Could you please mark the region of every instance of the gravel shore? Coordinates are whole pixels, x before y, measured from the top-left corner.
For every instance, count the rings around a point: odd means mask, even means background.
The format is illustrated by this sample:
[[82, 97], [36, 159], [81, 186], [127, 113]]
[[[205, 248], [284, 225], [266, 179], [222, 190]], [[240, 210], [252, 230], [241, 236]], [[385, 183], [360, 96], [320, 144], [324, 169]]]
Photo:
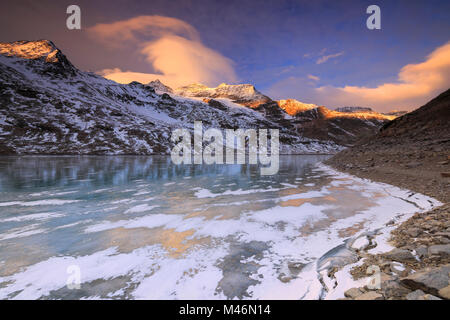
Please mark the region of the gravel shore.
[[446, 173], [450, 171], [450, 156], [447, 147], [441, 149], [441, 143], [419, 149], [410, 145], [402, 146], [395, 152], [390, 148], [380, 149], [375, 144], [372, 148], [365, 145], [355, 147], [342, 152], [325, 162], [340, 171], [346, 172], [359, 177], [393, 185], [427, 195], [441, 201], [444, 205], [427, 212], [417, 213], [399, 226], [392, 232], [390, 242], [396, 249], [383, 254], [371, 255], [364, 251], [358, 253], [360, 257], [365, 259], [363, 264], [352, 269], [351, 273], [355, 279], [367, 277], [366, 270], [371, 265], [379, 266], [381, 271], [381, 289], [371, 290], [367, 288], [352, 288], [345, 293], [346, 299], [365, 300], [393, 299], [408, 300], [425, 300], [450, 299], [450, 178]]
[[366, 276], [367, 266], [374, 265], [379, 266], [381, 273], [381, 288], [372, 291], [367, 288], [352, 288], [345, 293], [346, 299], [364, 300], [391, 299], [424, 300], [450, 299], [450, 125], [450, 88], [418, 109], [394, 120], [382, 127], [379, 133], [336, 155], [325, 163], [338, 170], [364, 178], [393, 185], [432, 197], [440, 201], [443, 205], [427, 212], [418, 212], [391, 232], [390, 244], [396, 247], [392, 251], [375, 255], [370, 254], [363, 250], [358, 253], [360, 259], [364, 257], [363, 264], [350, 270], [354, 278]]

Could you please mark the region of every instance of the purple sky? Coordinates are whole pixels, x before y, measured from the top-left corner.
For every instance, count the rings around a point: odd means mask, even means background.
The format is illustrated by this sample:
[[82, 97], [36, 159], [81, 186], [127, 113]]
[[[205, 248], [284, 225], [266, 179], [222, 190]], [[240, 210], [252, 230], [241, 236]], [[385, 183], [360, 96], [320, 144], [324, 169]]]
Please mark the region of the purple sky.
[[[232, 1], [157, 0], [147, 1], [18, 1], [0, 2], [0, 41], [48, 39], [53, 41], [79, 69], [94, 71], [115, 72], [118, 77], [125, 76], [145, 75], [144, 79], [157, 75], [173, 84], [196, 81], [212, 86], [225, 82], [254, 84], [258, 89], [274, 98], [295, 98], [303, 102], [323, 104], [331, 108], [344, 105], [362, 105], [385, 111], [393, 109], [414, 109], [450, 86], [450, 1], [282, 1]], [[71, 3], [81, 6], [82, 30], [68, 30], [65, 25], [66, 9]], [[376, 3], [381, 9], [381, 30], [367, 30], [366, 25], [366, 7]], [[108, 33], [117, 22], [129, 29], [133, 37], [127, 37], [116, 32]], [[129, 20], [140, 16], [151, 17], [139, 20]], [[95, 28], [103, 23], [104, 29]]]

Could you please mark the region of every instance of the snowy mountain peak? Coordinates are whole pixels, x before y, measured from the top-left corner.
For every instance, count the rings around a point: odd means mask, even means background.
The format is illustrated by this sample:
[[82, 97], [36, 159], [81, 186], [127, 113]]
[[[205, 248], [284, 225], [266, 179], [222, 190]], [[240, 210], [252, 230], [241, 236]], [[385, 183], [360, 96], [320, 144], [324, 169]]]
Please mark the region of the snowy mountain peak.
[[24, 64], [30, 67], [33, 66], [32, 70], [34, 73], [51, 75], [57, 77], [75, 76], [78, 70], [73, 66], [62, 52], [49, 40], [38, 40], [36, 41], [18, 41], [6, 43], [0, 41], [0, 57], [2, 56], [8, 59], [14, 58], [10, 62]]
[[318, 107], [317, 105], [304, 103], [294, 99], [288, 99], [284, 100], [280, 100], [276, 101], [279, 107], [285, 111], [285, 112], [291, 116], [294, 116], [305, 111], [313, 109]]
[[56, 47], [51, 41], [47, 40], [39, 40], [37, 41], [19, 41], [8, 43], [0, 43], [0, 54], [8, 56], [12, 56], [24, 59], [39, 59], [44, 58], [48, 62], [57, 62], [57, 54], [59, 51]]
[[250, 97], [256, 94], [262, 95], [261, 94], [261, 93], [255, 89], [254, 85], [248, 84], [229, 85], [225, 83], [221, 83], [216, 89], [215, 87], [216, 91], [224, 92], [229, 94], [231, 93], [242, 96], [246, 96]]
[[202, 84], [195, 83], [187, 86], [180, 87], [174, 91], [181, 96], [192, 97], [215, 98], [227, 98], [236, 103], [254, 108], [262, 104], [272, 101], [271, 99], [260, 92], [251, 84], [243, 84], [231, 85], [223, 83], [213, 89]]
[[173, 89], [169, 87], [164, 84], [158, 79], [155, 80], [150, 82], [146, 85], [151, 87], [158, 93], [172, 93], [173, 91]]

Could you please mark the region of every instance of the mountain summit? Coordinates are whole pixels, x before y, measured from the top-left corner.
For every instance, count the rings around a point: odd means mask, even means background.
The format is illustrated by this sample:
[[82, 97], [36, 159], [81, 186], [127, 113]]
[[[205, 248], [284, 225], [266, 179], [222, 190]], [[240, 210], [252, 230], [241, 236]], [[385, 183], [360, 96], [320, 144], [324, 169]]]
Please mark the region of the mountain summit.
[[10, 43], [0, 43], [0, 54], [8, 56], [13, 56], [25, 59], [45, 59], [46, 62], [58, 62], [57, 55], [59, 51], [56, 47], [51, 41], [45, 40], [41, 40], [37, 41], [18, 41]]
[[313, 104], [309, 104], [298, 101], [294, 99], [288, 99], [286, 100], [278, 100], [277, 102], [278, 106], [291, 116], [294, 116], [298, 114], [318, 107], [317, 105]]
[[246, 84], [230, 85], [223, 83], [213, 89], [201, 84], [195, 83], [190, 85], [181, 87], [175, 90], [176, 93], [182, 96], [189, 97], [219, 98], [227, 98], [231, 100], [235, 103], [254, 108], [262, 104], [273, 101], [271, 99], [260, 92], [251, 84]]
[[60, 50], [49, 40], [39, 40], [37, 41], [19, 41], [7, 43], [0, 42], [0, 55], [12, 58], [13, 59], [28, 60], [29, 62], [24, 64], [33, 65], [35, 71], [42, 74], [49, 73], [59, 74], [59, 77], [75, 76], [77, 70]]
[[161, 93], [173, 93], [173, 89], [169, 87], [164, 84], [158, 79], [155, 80], [150, 82], [146, 85], [152, 87], [156, 92]]

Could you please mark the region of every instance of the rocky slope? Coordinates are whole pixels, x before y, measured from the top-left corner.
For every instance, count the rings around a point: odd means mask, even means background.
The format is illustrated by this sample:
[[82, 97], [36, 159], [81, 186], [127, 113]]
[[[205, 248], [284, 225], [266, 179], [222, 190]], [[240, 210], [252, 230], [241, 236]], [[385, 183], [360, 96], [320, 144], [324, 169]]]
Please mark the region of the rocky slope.
[[319, 139], [327, 139], [346, 146], [351, 146], [363, 138], [372, 136], [377, 133], [380, 127], [396, 117], [388, 116], [373, 112], [342, 112], [332, 111], [322, 106], [314, 108], [295, 115], [292, 121], [295, 124], [298, 134], [307, 137], [315, 137]]
[[384, 125], [378, 134], [360, 142], [355, 146], [341, 152], [331, 159], [329, 163], [341, 170], [352, 172], [370, 179], [389, 182], [437, 198], [444, 202], [450, 201], [449, 182], [446, 173], [450, 171], [449, 163], [450, 147], [450, 89], [443, 93], [419, 109], [400, 117]]
[[230, 85], [223, 83], [215, 88], [210, 88], [204, 85], [196, 83], [176, 89], [174, 93], [187, 97], [221, 98], [226, 98], [231, 100], [235, 103], [254, 108], [263, 103], [271, 102], [272, 100], [257, 90], [253, 85], [249, 84]]
[[[349, 113], [377, 113], [369, 107], [349, 106], [345, 106], [347, 107], [341, 107], [335, 108], [335, 111]], [[406, 111], [392, 110], [393, 111], [381, 113], [380, 115], [399, 117], [409, 112]]]
[[165, 93], [173, 93], [173, 90], [169, 87], [165, 85], [158, 79], [147, 83], [147, 87], [148, 86], [152, 87], [155, 91], [156, 92], [160, 94]]
[[266, 118], [258, 112], [234, 103], [228, 99], [221, 102], [215, 100], [204, 102], [198, 99], [189, 98], [158, 92], [162, 87], [161, 83], [155, 82], [147, 86], [136, 82], [124, 85], [105, 79], [95, 74], [81, 71], [74, 67], [61, 51], [51, 41], [23, 41], [11, 43], [0, 43], [0, 154], [169, 154], [173, 144], [170, 140], [172, 129], [181, 127], [191, 129], [195, 120], [203, 120], [204, 130], [210, 127], [221, 128], [274, 128], [280, 130], [281, 153], [333, 153], [343, 148], [334, 142], [302, 137], [288, 127]]
[[373, 112], [373, 110], [369, 107], [351, 106], [344, 106], [346, 107], [341, 107], [335, 108], [335, 111], [342, 112]]
[[277, 105], [289, 115], [292, 116], [296, 116], [306, 111], [308, 111], [319, 107], [315, 104], [311, 104], [303, 103], [294, 99], [287, 99], [285, 100], [280, 100], [276, 101]]
[[293, 131], [298, 135], [312, 139], [316, 139], [330, 141], [343, 146], [348, 146], [352, 145], [362, 138], [371, 136], [377, 133], [381, 126], [395, 118], [397, 116], [380, 114], [371, 110], [348, 110], [344, 112], [333, 111], [324, 107], [305, 103], [292, 99], [273, 101], [268, 97], [263, 95], [251, 85], [230, 85], [222, 84], [216, 88], [209, 88], [203, 85], [197, 84], [187, 86], [174, 90], [177, 94], [188, 97], [200, 97], [209, 99], [214, 98], [225, 98], [230, 99], [235, 103], [250, 107], [264, 115], [268, 119], [272, 120]]
[[445, 204], [429, 212], [416, 214], [392, 232], [391, 244], [397, 247], [388, 253], [373, 255], [361, 252], [361, 258], [366, 259], [363, 265], [351, 271], [356, 278], [366, 276], [365, 271], [370, 264], [380, 266], [382, 273], [382, 281], [380, 290], [373, 291], [363, 288], [354, 288], [346, 292], [347, 299], [391, 299], [425, 300], [450, 299], [450, 165], [450, 93], [449, 89], [424, 106], [385, 125], [377, 135], [341, 152], [327, 162], [337, 169], [365, 178], [387, 183], [434, 197]]

